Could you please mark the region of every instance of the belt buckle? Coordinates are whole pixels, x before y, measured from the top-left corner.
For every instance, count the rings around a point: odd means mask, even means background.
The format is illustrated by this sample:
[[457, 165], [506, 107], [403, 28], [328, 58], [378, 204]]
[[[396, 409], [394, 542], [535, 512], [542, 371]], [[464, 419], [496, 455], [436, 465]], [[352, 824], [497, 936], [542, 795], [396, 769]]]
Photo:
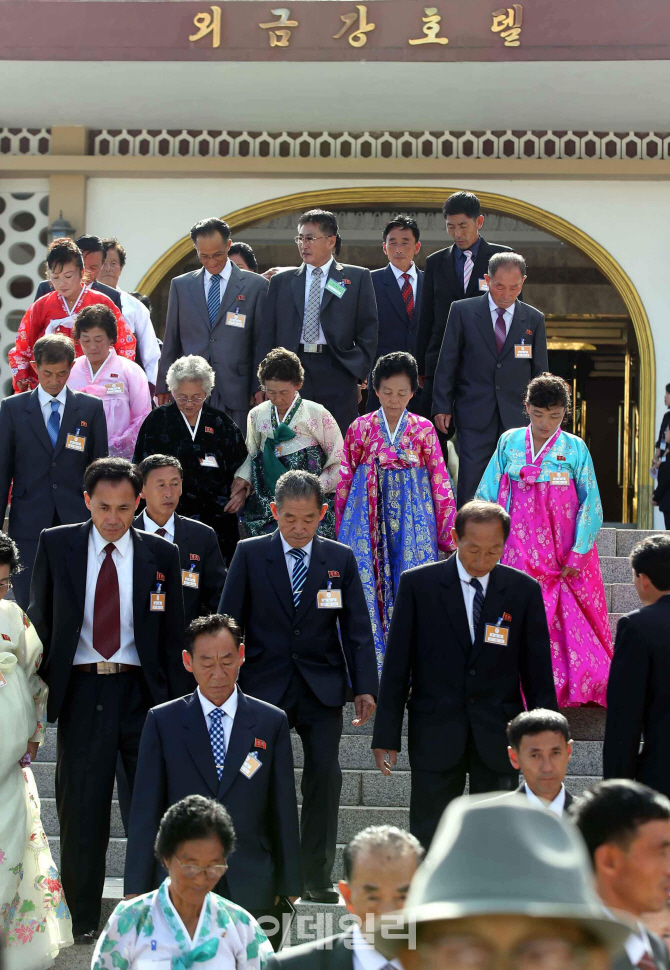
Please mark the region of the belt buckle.
[[118, 673], [120, 670], [120, 664], [115, 662], [104, 661], [96, 663], [97, 673], [105, 675]]
[[320, 345], [317, 343], [304, 343], [303, 348], [305, 353], [320, 353]]

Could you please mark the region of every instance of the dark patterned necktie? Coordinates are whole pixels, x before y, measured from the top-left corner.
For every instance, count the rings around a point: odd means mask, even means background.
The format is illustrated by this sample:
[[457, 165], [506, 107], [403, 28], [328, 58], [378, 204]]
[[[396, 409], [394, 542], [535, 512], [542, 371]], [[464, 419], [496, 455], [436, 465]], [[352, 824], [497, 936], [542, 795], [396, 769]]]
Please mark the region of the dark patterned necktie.
[[501, 308], [497, 308], [497, 319], [495, 325], [495, 336], [498, 353], [500, 355], [506, 340], [506, 327], [504, 317], [504, 310]]
[[657, 964], [653, 956], [646, 951], [636, 965], [640, 970], [658, 970]]
[[104, 548], [106, 555], [99, 572], [96, 584], [94, 603], [93, 628], [93, 648], [108, 661], [120, 649], [120, 596], [117, 570], [111, 554], [115, 548], [114, 543], [108, 543]]
[[210, 281], [210, 285], [208, 293], [207, 302], [208, 313], [210, 321], [210, 326], [213, 326], [219, 311], [220, 303], [220, 284], [221, 280], [219, 275], [213, 275]]
[[404, 281], [401, 292], [410, 323], [412, 320], [414, 309], [414, 298], [410, 275], [407, 273], [403, 273], [402, 276]]
[[469, 583], [475, 591], [473, 606], [473, 628], [476, 635], [484, 604], [484, 595], [482, 585], [478, 578], [472, 578]]
[[161, 527], [162, 528], [160, 528], [156, 530], [156, 534], [162, 537], [164, 537], [168, 534], [166, 529]]

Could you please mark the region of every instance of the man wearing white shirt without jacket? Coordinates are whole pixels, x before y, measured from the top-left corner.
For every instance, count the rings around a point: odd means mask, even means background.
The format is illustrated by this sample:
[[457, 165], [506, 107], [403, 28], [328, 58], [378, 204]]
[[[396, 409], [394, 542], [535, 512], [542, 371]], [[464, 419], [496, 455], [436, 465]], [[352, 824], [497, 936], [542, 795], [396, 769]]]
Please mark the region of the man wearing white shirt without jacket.
[[565, 787], [564, 782], [572, 751], [572, 743], [568, 721], [560, 712], [539, 708], [518, 714], [507, 726], [508, 754], [513, 768], [522, 772], [524, 780], [516, 793], [525, 795], [531, 804], [540, 805], [552, 811], [560, 817], [569, 809], [573, 802], [573, 796]]
[[453, 420], [458, 433], [459, 471], [457, 495], [458, 507], [471, 500], [502, 432], [528, 422], [522, 404], [529, 381], [547, 370], [547, 351], [544, 315], [518, 299], [526, 277], [526, 263], [522, 256], [511, 252], [497, 252], [491, 258], [485, 279], [488, 293], [452, 303], [434, 377], [432, 412], [437, 429], [446, 434]]
[[652, 789], [635, 781], [614, 779], [599, 783], [577, 800], [573, 808], [573, 816], [589, 851], [594, 869], [597, 890], [607, 912], [619, 911], [632, 917], [638, 924], [638, 932], [630, 935], [625, 944], [625, 950], [612, 964], [613, 970], [668, 970], [670, 962], [664, 943], [642, 924], [643, 914], [662, 911], [670, 894], [670, 800]]
[[358, 833], [343, 850], [343, 877], [339, 883], [339, 889], [347, 909], [359, 921], [342, 933], [323, 940], [319, 940], [288, 949], [269, 961], [265, 970], [389, 970], [403, 970], [403, 965], [397, 957], [390, 960], [374, 947], [372, 930], [374, 922], [381, 916], [403, 909], [412, 879], [423, 857], [423, 850], [419, 842], [409, 833], [390, 824], [367, 827]]

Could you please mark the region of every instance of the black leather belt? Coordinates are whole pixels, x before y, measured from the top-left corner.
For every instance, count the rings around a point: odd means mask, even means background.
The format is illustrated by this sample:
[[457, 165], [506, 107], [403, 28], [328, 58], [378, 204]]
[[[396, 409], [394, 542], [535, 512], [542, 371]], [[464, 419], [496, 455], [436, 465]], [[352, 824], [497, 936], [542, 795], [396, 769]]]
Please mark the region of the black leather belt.
[[76, 671], [101, 675], [105, 675], [136, 671], [140, 669], [139, 665], [135, 665], [106, 661], [105, 662], [78, 664], [74, 665], [73, 669]]

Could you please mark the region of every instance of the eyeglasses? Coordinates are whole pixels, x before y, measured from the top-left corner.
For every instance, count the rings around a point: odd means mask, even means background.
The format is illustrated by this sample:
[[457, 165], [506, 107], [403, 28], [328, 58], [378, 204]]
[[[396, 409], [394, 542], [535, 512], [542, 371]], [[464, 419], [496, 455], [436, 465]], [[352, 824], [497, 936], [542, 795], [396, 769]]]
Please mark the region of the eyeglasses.
[[204, 395], [194, 395], [190, 396], [177, 394], [178, 395], [173, 395], [175, 402], [179, 405], [185, 405], [189, 403], [198, 404], [202, 404], [207, 397]]
[[200, 262], [204, 263], [212, 261], [216, 261], [226, 257], [228, 252], [218, 252], [211, 255], [207, 255], [197, 252], [197, 256]]
[[469, 936], [465, 937], [454, 936], [444, 938], [429, 944], [434, 957], [438, 957], [441, 966], [446, 966], [453, 970], [498, 970], [503, 964], [515, 970], [579, 970], [583, 967], [588, 950], [584, 945], [576, 944], [563, 938], [531, 938], [521, 942], [508, 951], [495, 951], [484, 939]]
[[201, 872], [205, 873], [208, 879], [213, 880], [217, 880], [223, 877], [228, 868], [227, 863], [205, 867], [181, 863], [178, 858], [174, 857], [174, 860], [180, 867], [184, 876], [189, 879], [197, 877]]
[[310, 244], [318, 239], [327, 238], [332, 238], [332, 234], [330, 235], [323, 235], [317, 236], [309, 235], [305, 236], [301, 235], [296, 235], [294, 238], [294, 242], [299, 245], [306, 243]]
[[12, 582], [8, 579], [6, 580], [0, 581], [0, 590], [9, 590], [13, 588], [13, 586]]

